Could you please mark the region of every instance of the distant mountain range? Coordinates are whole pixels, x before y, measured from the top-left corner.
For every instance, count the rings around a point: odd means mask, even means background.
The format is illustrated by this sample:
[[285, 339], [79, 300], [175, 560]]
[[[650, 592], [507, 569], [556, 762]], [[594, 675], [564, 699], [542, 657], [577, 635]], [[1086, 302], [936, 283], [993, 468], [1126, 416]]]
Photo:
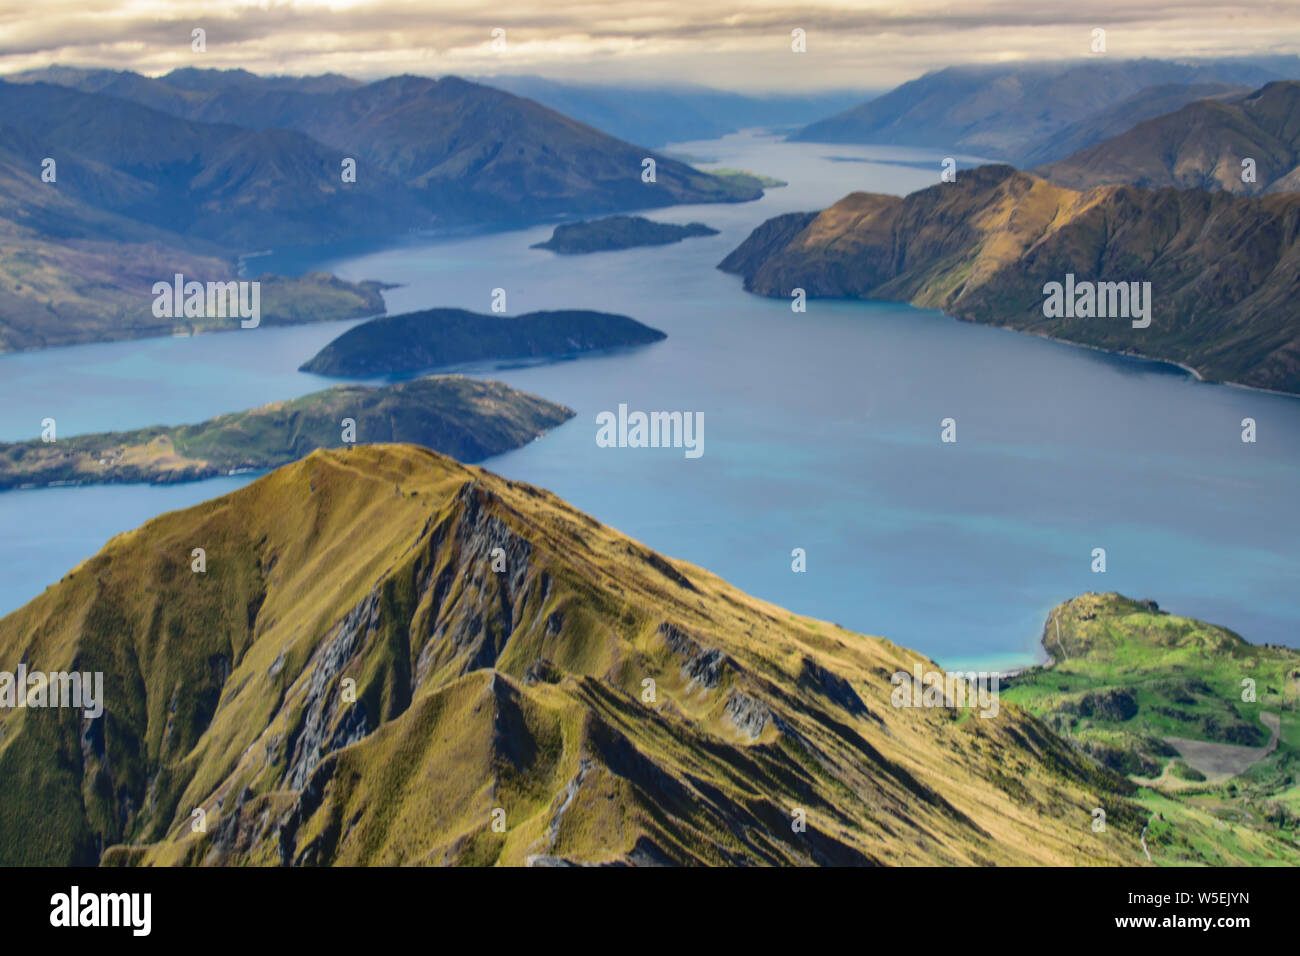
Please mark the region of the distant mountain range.
[[[43, 186], [44, 191], [76, 198], [92, 207], [222, 248], [250, 251], [280, 245], [335, 240], [352, 235], [388, 235], [434, 224], [434, 215], [416, 202], [417, 192], [376, 170], [347, 185], [340, 178], [343, 154], [294, 129], [248, 129], [238, 125], [189, 121], [118, 97], [46, 84], [0, 82], [0, 122], [9, 160], [39, 174], [43, 157], [56, 159], [57, 181]], [[35, 216], [28, 224], [49, 233]], [[119, 238], [108, 231], [95, 238]]]
[[[763, 195], [759, 181], [714, 176], [619, 140], [520, 97], [459, 79], [400, 77], [365, 85], [340, 77], [259, 77], [244, 71], [180, 70], [156, 80], [127, 72], [53, 67], [0, 81], [0, 351], [227, 327], [222, 323], [160, 321], [150, 313], [152, 284], [180, 273], [199, 283], [234, 278], [237, 255], [279, 246], [310, 245], [346, 238], [377, 238], [446, 225], [490, 226], [554, 216], [690, 203], [745, 201]], [[353, 318], [384, 311], [377, 287], [316, 275], [290, 280], [263, 277], [265, 283], [298, 292], [297, 301], [269, 290], [268, 323]], [[355, 182], [344, 181], [344, 161], [355, 160]], [[653, 181], [644, 166], [653, 159]]]
[[[703, 569], [661, 556], [540, 490], [408, 445], [370, 445], [314, 453], [228, 496], [160, 517], [112, 542], [0, 624], [0, 669], [102, 672], [101, 716], [35, 706], [1, 710], [0, 865], [652, 864], [1137, 864], [1143, 859], [1138, 837], [1146, 820], [1132, 784], [1088, 759], [1023, 709], [943, 702], [941, 669], [913, 651], [794, 614], [747, 596]], [[941, 694], [931, 707], [897, 701], [899, 675], [937, 675]], [[1108, 831], [1099, 837], [1089, 826], [1096, 806], [1105, 807]], [[204, 570], [195, 571], [195, 547], [205, 548]]]
[[714, 139], [747, 128], [789, 129], [803, 127], [816, 120], [838, 114], [878, 94], [874, 91], [837, 91], [803, 94], [771, 94], [752, 96], [697, 86], [627, 87], [555, 81], [531, 75], [477, 76], [476, 81], [537, 101], [543, 105], [629, 142], [660, 147], [684, 141]]
[[[1052, 161], [1123, 130], [1125, 121], [1146, 119], [1228, 87], [1254, 89], [1274, 80], [1300, 79], [1300, 57], [1278, 56], [1231, 60], [1186, 61], [1097, 59], [1080, 62], [955, 67], [928, 73], [881, 96], [832, 117], [811, 123], [790, 136], [794, 141], [899, 144], [934, 148], [1031, 165]], [[1198, 87], [1179, 93], [1176, 87]]]
[[1021, 150], [1016, 157], [1016, 164], [1023, 168], [1031, 168], [1059, 160], [1121, 134], [1143, 121], [1174, 112], [1191, 102], [1202, 100], [1239, 98], [1252, 92], [1249, 86], [1225, 83], [1206, 83], [1184, 84], [1173, 83], [1144, 88], [1132, 97], [1062, 128]]
[[[58, 67], [11, 77], [13, 87], [46, 81], [130, 101], [175, 119], [252, 131], [239, 147], [253, 162], [269, 165], [295, 187], [349, 191], [351, 185], [375, 209], [373, 221], [357, 223], [341, 209], [334, 218], [313, 212], [309, 202], [300, 238], [307, 243], [328, 239], [332, 231], [361, 228], [363, 234], [392, 234], [386, 217], [414, 225], [520, 222], [562, 214], [605, 212], [685, 203], [745, 201], [759, 197], [762, 190], [718, 179], [677, 161], [623, 141], [522, 97], [452, 76], [435, 79], [404, 75], [361, 86], [335, 78], [263, 78], [241, 71], [186, 71], [152, 80], [132, 73]], [[339, 165], [345, 156], [357, 160], [356, 184], [341, 183]], [[220, 183], [223, 170], [199, 154], [193, 161]], [[655, 159], [655, 182], [642, 182], [643, 159]], [[187, 142], [196, 135], [191, 127], [175, 126], [170, 135]], [[294, 166], [273, 156], [293, 155]], [[311, 224], [326, 233], [311, 234]]]
[[[1146, 190], [1124, 185], [1072, 191], [1006, 165], [960, 171], [955, 182], [939, 184], [903, 197], [854, 192], [821, 213], [784, 215], [763, 224], [719, 266], [744, 277], [746, 289], [766, 295], [788, 296], [799, 287], [809, 296], [902, 300], [978, 322], [1006, 326], [1112, 350], [1179, 362], [1212, 379], [1300, 393], [1300, 323], [1296, 323], [1295, 296], [1300, 286], [1300, 193], [1249, 198], [1203, 191]], [[1111, 311], [1108, 317], [1049, 316], [1045, 302], [1048, 283], [1071, 284], [1107, 283], [1150, 283], [1148, 326], [1135, 328], [1130, 318]]]
[[[1300, 192], [1300, 82], [1275, 82], [1239, 98], [1200, 99], [1168, 114], [1141, 122], [1121, 134], [1035, 171], [1060, 185], [1078, 189], [1121, 183], [1151, 188], [1209, 189], [1247, 195], [1277, 192]], [[1249, 176], [1243, 164], [1249, 162]]]

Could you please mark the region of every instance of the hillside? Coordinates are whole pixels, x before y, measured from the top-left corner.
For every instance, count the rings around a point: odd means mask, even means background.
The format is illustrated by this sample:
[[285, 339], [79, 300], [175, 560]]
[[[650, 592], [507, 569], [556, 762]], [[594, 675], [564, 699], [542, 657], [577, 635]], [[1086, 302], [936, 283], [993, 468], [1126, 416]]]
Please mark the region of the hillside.
[[600, 251], [611, 251], [643, 246], [672, 244], [693, 237], [715, 235], [719, 232], [697, 221], [683, 225], [655, 222], [644, 217], [617, 216], [596, 220], [557, 225], [550, 239], [533, 245], [532, 248], [548, 249], [559, 254], [581, 254]]
[[[954, 183], [939, 184], [903, 197], [853, 193], [819, 214], [781, 216], [760, 226], [719, 267], [743, 276], [746, 290], [786, 298], [798, 287], [809, 296], [893, 300], [941, 310], [964, 319], [1028, 331], [1111, 350], [1182, 363], [1208, 379], [1300, 393], [1300, 329], [1294, 321], [1293, 296], [1300, 278], [1300, 194], [1248, 198], [1210, 192], [1104, 187], [1085, 192], [1067, 189], [1006, 166], [987, 166], [961, 172]], [[1068, 273], [1088, 282], [1151, 282], [1150, 327], [1134, 328], [1130, 318], [1047, 317], [1044, 313], [1046, 283], [1064, 283]]]
[[[39, 176], [44, 156], [57, 159], [58, 181], [39, 186], [107, 211], [160, 228], [190, 240], [203, 240], [241, 253], [281, 245], [318, 243], [356, 236], [385, 236], [434, 225], [436, 218], [403, 183], [374, 171], [350, 185], [341, 181], [341, 165], [345, 154], [293, 129], [245, 129], [238, 123], [194, 122], [114, 96], [83, 92], [51, 84], [0, 82], [0, 125], [24, 167]], [[42, 230], [44, 221], [34, 218], [28, 225]]]
[[[1077, 755], [1036, 719], [1009, 705], [989, 719], [943, 707], [891, 707], [891, 673], [935, 666], [912, 652], [751, 599], [702, 569], [658, 555], [539, 490], [408, 445], [317, 452], [223, 498], [160, 517], [114, 540], [25, 607], [0, 621], [0, 666], [103, 671], [105, 715], [87, 726], [71, 709], [0, 709], [0, 831], [0, 863], [419, 864], [475, 863], [984, 864], [1140, 864], [1141, 815], [1127, 797], [1136, 788]], [[191, 549], [206, 548], [206, 573], [191, 571]], [[1092, 809], [1107, 808], [1107, 832], [1092, 832]]]
[[[1277, 82], [1241, 98], [1197, 101], [1168, 114], [1142, 122], [1117, 136], [1038, 169], [1037, 173], [1059, 184], [1080, 190], [1106, 184], [1130, 184], [1148, 188], [1211, 189], [1246, 195], [1300, 191], [1300, 82]], [[1255, 160], [1254, 182], [1243, 182], [1243, 159]]]
[[1284, 647], [1251, 645], [1227, 629], [1163, 612], [1151, 601], [1134, 601], [1113, 593], [1083, 595], [1055, 608], [1045, 624], [1042, 644], [1053, 661], [1010, 680], [1002, 698], [1024, 706], [1107, 766], [1146, 784], [1140, 799], [1154, 817], [1146, 842], [1157, 864], [1300, 865], [1300, 651]]
[[316, 449], [343, 446], [343, 420], [352, 419], [353, 441], [359, 444], [401, 442], [421, 445], [466, 461], [478, 461], [520, 446], [574, 416], [571, 410], [495, 382], [484, 382], [457, 376], [436, 376], [378, 388], [344, 385], [244, 412], [226, 414], [196, 425], [157, 426], [125, 432], [72, 436], [47, 444], [38, 439], [21, 443], [0, 443], [0, 490], [61, 484], [136, 482], [168, 483], [197, 480], [244, 470], [268, 470], [298, 459]]
[[826, 119], [809, 124], [789, 137], [794, 140], [813, 142], [897, 144], [936, 148], [1015, 162], [1049, 138], [1082, 121], [1097, 122], [1104, 114], [1153, 87], [1170, 85], [1229, 84], [1255, 88], [1277, 79], [1300, 79], [1300, 63], [1293, 57], [1178, 62], [1152, 59], [1126, 60], [1101, 57], [1087, 60], [990, 66], [961, 66], [930, 72], [881, 96]]
[[1239, 98], [1251, 92], [1249, 87], [1225, 83], [1180, 84], [1174, 83], [1145, 88], [1130, 98], [1062, 128], [1021, 150], [1015, 158], [1015, 165], [1027, 169], [1057, 161], [1124, 133], [1141, 122], [1175, 112], [1190, 103], [1210, 99], [1226, 100]]
[[[241, 329], [240, 318], [157, 318], [153, 313], [152, 285], [182, 272], [187, 281], [236, 281], [232, 263], [213, 256], [189, 253], [163, 242], [129, 243], [86, 241], [56, 242], [36, 239], [25, 229], [10, 230], [0, 221], [0, 353], [106, 341], [218, 331], [257, 333]], [[260, 282], [261, 326], [361, 318], [385, 312], [380, 282], [347, 282], [327, 273], [313, 272], [294, 277], [263, 275], [255, 279]]]
[[586, 310], [542, 311], [519, 315], [481, 314], [459, 309], [440, 308], [374, 319], [348, 329], [301, 366], [301, 370], [323, 375], [361, 377], [418, 371], [483, 361], [551, 358], [598, 350], [647, 344], [662, 340], [665, 334], [625, 316]]

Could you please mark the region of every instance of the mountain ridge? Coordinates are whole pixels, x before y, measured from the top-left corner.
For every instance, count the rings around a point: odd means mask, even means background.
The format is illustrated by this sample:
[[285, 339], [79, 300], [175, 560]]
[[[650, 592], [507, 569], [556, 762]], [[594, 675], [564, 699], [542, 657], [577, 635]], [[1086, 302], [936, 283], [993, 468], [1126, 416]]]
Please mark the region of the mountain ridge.
[[[939, 309], [963, 319], [1018, 329], [1117, 352], [1180, 363], [1206, 379], [1300, 394], [1300, 330], [1294, 326], [1290, 298], [1300, 278], [1300, 195], [1279, 193], [1261, 197], [1238, 197], [1220, 192], [1105, 186], [1086, 191], [1071, 190], [1005, 165], [961, 170], [955, 182], [938, 184], [903, 197], [853, 193], [821, 212], [767, 221], [718, 266], [743, 276], [746, 290], [769, 296], [788, 296], [799, 287], [810, 297], [883, 299]], [[1151, 282], [1150, 327], [1134, 328], [1128, 317], [1082, 319], [1046, 316], [1045, 287], [1074, 274], [1088, 282]]]
[[[1300, 82], [1278, 81], [1236, 99], [1220, 98], [1196, 101], [1168, 114], [1149, 119], [1114, 137], [1035, 170], [1037, 174], [1070, 188], [1083, 189], [1104, 185], [1127, 184], [1149, 189], [1165, 188], [1221, 190], [1242, 196], [1281, 192], [1300, 192]], [[1250, 182], [1242, 164], [1248, 159], [1254, 165]]]
[[[738, 592], [703, 569], [658, 555], [542, 491], [410, 446], [375, 445], [313, 454], [225, 497], [160, 517], [114, 540], [25, 607], [0, 621], [0, 665], [104, 671], [104, 716], [85, 730], [70, 710], [0, 711], [0, 825], [18, 837], [0, 846], [5, 863], [249, 864], [1056, 863], [1140, 862], [1133, 786], [1078, 756], [1035, 718], [1011, 706], [991, 720], [941, 707], [891, 707], [891, 673], [934, 665], [913, 652], [784, 611]], [[1095, 834], [1089, 823], [1094, 806], [1107, 806], [1110, 829]], [[206, 546], [206, 573], [192, 572], [190, 551]]]
[[839, 115], [810, 124], [789, 137], [793, 141], [898, 144], [953, 150], [991, 159], [1018, 162], [1025, 151], [1036, 149], [1046, 140], [1074, 124], [1102, 118], [1105, 113], [1151, 87], [1170, 84], [1228, 83], [1256, 88], [1275, 79], [1300, 79], [1300, 59], [1289, 57], [1181, 61], [1152, 59], [1120, 60], [1098, 57], [1063, 62], [950, 67], [930, 72]]

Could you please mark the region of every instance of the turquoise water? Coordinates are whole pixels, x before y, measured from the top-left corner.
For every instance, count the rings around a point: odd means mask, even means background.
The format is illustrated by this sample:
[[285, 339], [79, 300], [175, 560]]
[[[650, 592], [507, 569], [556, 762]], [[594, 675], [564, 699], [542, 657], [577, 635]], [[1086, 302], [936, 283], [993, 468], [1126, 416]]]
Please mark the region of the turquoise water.
[[[811, 301], [806, 313], [742, 292], [739, 280], [713, 268], [760, 221], [784, 211], [820, 208], [855, 188], [901, 194], [936, 181], [940, 159], [912, 150], [795, 144], [744, 134], [678, 148], [791, 181], [757, 203], [658, 210], [649, 215], [666, 222], [704, 221], [722, 234], [663, 247], [564, 258], [528, 246], [550, 235], [546, 227], [328, 255], [283, 251], [259, 261], [258, 268], [285, 271], [324, 264], [342, 276], [402, 283], [386, 294], [391, 312], [445, 305], [488, 311], [493, 288], [505, 288], [510, 313], [565, 307], [623, 312], [668, 333], [668, 340], [642, 349], [554, 364], [469, 370], [570, 405], [579, 415], [543, 439], [487, 463], [501, 474], [547, 487], [603, 521], [667, 554], [694, 562], [771, 602], [920, 649], [949, 665], [1010, 666], [1034, 661], [1043, 619], [1052, 605], [1084, 590], [1116, 590], [1231, 627], [1252, 640], [1300, 645], [1300, 520], [1293, 499], [1300, 448], [1300, 400], [1196, 382], [1178, 369], [970, 324], [902, 305]], [[350, 323], [80, 347], [0, 358], [0, 438], [34, 437], [43, 417], [56, 417], [61, 434], [199, 419], [331, 385], [294, 369]], [[168, 488], [126, 485], [0, 494], [0, 612], [19, 606], [114, 534], [158, 513], [216, 495], [250, 479], [242, 477]], [[705, 422], [703, 457], [687, 460], [680, 449], [599, 448], [595, 416], [622, 403], [633, 409], [701, 412]], [[940, 443], [940, 419], [956, 418], [958, 442]], [[1259, 442], [1242, 444], [1239, 421], [1258, 421]], [[791, 550], [806, 549], [807, 573], [791, 572]], [[1107, 549], [1107, 573], [1089, 570], [1096, 547]], [[869, 160], [933, 160], [934, 169]]]

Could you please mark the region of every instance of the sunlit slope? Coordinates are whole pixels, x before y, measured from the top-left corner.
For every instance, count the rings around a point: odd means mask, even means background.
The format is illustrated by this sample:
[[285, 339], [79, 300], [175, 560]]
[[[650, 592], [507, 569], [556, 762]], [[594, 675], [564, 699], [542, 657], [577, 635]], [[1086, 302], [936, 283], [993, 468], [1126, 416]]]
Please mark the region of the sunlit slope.
[[1053, 659], [1049, 666], [1032, 668], [1016, 678], [1001, 700], [1020, 703], [1105, 765], [1145, 785], [1140, 799], [1151, 815], [1146, 841], [1154, 863], [1169, 865], [1300, 865], [1300, 650], [1274, 645], [1252, 645], [1225, 628], [1160, 611], [1153, 602], [1132, 600], [1114, 593], [1089, 593], [1058, 606], [1047, 621], [1042, 644]]
[[[1142, 814], [1125, 796], [1135, 787], [1080, 757], [1036, 719], [1011, 706], [984, 720], [971, 711], [892, 707], [890, 675], [927, 660], [885, 641], [798, 616], [747, 596], [700, 568], [663, 558], [541, 491], [412, 446], [381, 445], [316, 453], [226, 497], [161, 517], [121, 537], [0, 625], [0, 665], [105, 671], [106, 714], [87, 730], [74, 710], [0, 710], [0, 862], [95, 862], [123, 863], [380, 864], [619, 862], [858, 864], [1139, 863]], [[195, 547], [206, 549], [207, 573], [190, 570]], [[1107, 809], [1108, 830], [1094, 834], [1091, 813]], [[194, 809], [205, 810], [205, 833], [192, 830]], [[794, 830], [795, 810], [806, 812], [806, 832]]]
[[[1110, 350], [1183, 363], [1209, 379], [1300, 393], [1300, 349], [1292, 299], [1300, 277], [1300, 195], [1290, 192], [1252, 198], [1205, 191], [1106, 186], [1078, 192], [1002, 165], [958, 171], [956, 182], [941, 183], [902, 197], [854, 192], [816, 215], [787, 214], [764, 222], [718, 266], [743, 276], [746, 290], [787, 299], [799, 288], [809, 297], [905, 301], [973, 321], [1042, 334]], [[1089, 318], [1050, 314], [1044, 308], [1046, 284], [1067, 282], [1067, 274], [1087, 283], [1149, 283], [1146, 314], [1118, 309]]]

